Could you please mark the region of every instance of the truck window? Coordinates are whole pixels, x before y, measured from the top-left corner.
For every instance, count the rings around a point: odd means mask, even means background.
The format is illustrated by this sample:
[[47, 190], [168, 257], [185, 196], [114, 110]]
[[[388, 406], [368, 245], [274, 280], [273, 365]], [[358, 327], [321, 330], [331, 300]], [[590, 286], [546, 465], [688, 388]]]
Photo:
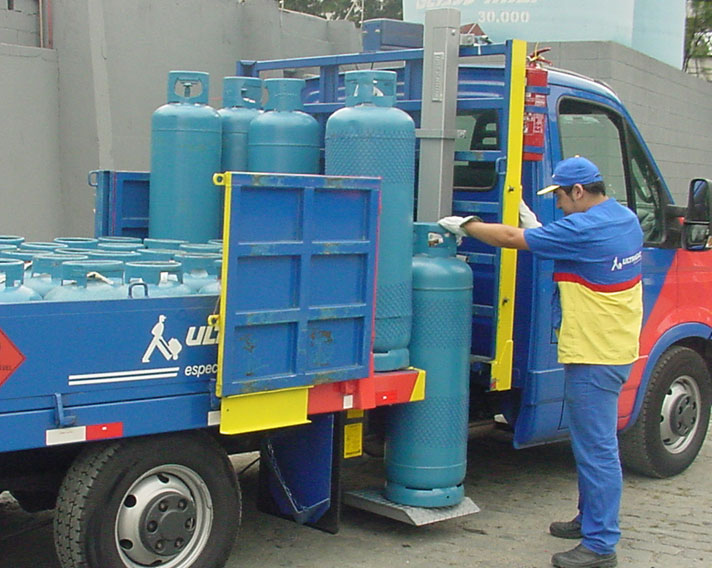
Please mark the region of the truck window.
[[[472, 109], [459, 111], [456, 120], [456, 128], [464, 133], [464, 137], [455, 139], [455, 152], [471, 152], [496, 151], [500, 150], [499, 123], [498, 111], [494, 109]], [[454, 168], [454, 190], [485, 191], [492, 189], [498, 181], [494, 161], [468, 161], [456, 160]]]
[[661, 202], [662, 189], [659, 178], [636, 135], [619, 114], [607, 107], [575, 99], [563, 99], [559, 106], [559, 130], [561, 143], [562, 159], [576, 155], [586, 156], [597, 164], [604, 178], [607, 195], [626, 205], [638, 215], [644, 234], [645, 242], [652, 244], [662, 242], [664, 236], [663, 223], [663, 208]]

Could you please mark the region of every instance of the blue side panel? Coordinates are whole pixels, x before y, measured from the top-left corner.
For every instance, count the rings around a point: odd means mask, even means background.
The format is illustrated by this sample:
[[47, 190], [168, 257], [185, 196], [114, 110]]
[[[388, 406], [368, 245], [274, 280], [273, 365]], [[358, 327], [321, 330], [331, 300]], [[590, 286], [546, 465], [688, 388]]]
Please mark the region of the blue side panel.
[[[215, 296], [187, 296], [173, 298], [112, 300], [77, 302], [39, 302], [0, 305], [0, 330], [4, 337], [2, 350], [15, 349], [20, 355], [13, 359], [19, 363], [0, 385], [0, 432], [14, 431], [15, 435], [0, 437], [0, 451], [43, 446], [45, 429], [60, 427], [59, 399], [65, 416], [62, 426], [79, 426], [118, 421], [122, 422], [125, 435], [186, 428], [207, 424], [207, 406], [216, 376], [217, 331], [206, 323], [215, 306]], [[150, 405], [134, 405], [127, 402], [170, 399], [184, 401], [198, 398], [201, 402], [150, 414], [142, 414]], [[154, 420], [159, 430], [141, 427], [147, 420]], [[18, 416], [26, 416], [27, 422], [18, 422]]]
[[89, 173], [89, 185], [96, 188], [95, 209], [95, 236], [127, 236], [143, 238], [148, 237], [149, 195], [149, 172], [140, 172], [100, 170]]
[[344, 178], [317, 176], [233, 174], [231, 201], [227, 282], [226, 321], [222, 324], [225, 337], [222, 396], [347, 380], [368, 376], [374, 299], [375, 262], [380, 181], [369, 178]]

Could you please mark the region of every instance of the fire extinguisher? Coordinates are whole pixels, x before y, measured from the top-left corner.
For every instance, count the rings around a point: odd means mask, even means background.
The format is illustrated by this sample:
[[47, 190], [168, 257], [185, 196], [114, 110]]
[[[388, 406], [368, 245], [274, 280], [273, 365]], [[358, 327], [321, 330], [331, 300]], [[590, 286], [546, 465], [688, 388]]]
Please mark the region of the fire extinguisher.
[[543, 58], [542, 54], [550, 50], [550, 48], [537, 49], [528, 56], [526, 71], [525, 106], [523, 145], [523, 161], [541, 161], [543, 157], [545, 141], [548, 86], [548, 71], [541, 66], [545, 63], [550, 65], [551, 62]]

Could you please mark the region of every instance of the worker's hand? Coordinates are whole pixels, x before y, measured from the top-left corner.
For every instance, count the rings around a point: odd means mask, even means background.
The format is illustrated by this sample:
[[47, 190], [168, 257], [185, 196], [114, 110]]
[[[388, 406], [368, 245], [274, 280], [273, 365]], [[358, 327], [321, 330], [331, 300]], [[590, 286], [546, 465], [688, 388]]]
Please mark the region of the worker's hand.
[[519, 227], [523, 229], [542, 227], [542, 223], [538, 220], [536, 216], [526, 204], [524, 200], [520, 200], [519, 207]]
[[454, 216], [448, 216], [439, 220], [438, 223], [442, 228], [458, 237], [458, 242], [463, 237], [467, 236], [467, 234], [461, 226], [474, 219], [473, 216], [466, 217]]

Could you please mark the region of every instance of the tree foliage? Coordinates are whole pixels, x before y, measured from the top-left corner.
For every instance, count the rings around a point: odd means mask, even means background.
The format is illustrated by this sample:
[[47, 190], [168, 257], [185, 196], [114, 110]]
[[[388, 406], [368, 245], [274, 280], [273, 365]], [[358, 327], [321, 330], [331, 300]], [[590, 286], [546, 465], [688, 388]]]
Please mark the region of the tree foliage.
[[286, 9], [314, 15], [329, 19], [347, 19], [358, 24], [364, 20], [380, 18], [402, 19], [402, 0], [284, 0], [280, 2], [280, 6]]
[[688, 4], [688, 14], [686, 23], [685, 44], [683, 63], [683, 70], [691, 70], [695, 61], [712, 56], [712, 3], [708, 0], [691, 0]]

